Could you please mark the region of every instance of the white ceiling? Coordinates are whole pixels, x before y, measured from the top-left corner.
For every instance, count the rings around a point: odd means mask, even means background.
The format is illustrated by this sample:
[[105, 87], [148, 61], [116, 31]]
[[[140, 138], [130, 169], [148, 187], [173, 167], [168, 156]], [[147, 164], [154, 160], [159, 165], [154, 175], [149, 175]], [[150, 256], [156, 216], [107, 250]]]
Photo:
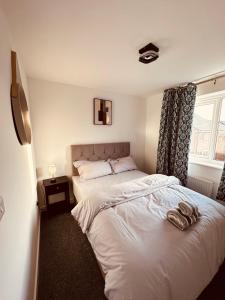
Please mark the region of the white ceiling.
[[[8, 18], [15, 41], [27, 73], [29, 77], [37, 78], [89, 87], [111, 90], [123, 93], [144, 96], [164, 88], [196, 79], [225, 70], [225, 0], [134, 0], [10, 0], [2, 0], [2, 6]], [[141, 64], [138, 60], [138, 49], [150, 42], [155, 43], [160, 49], [160, 56], [158, 60], [148, 65]]]

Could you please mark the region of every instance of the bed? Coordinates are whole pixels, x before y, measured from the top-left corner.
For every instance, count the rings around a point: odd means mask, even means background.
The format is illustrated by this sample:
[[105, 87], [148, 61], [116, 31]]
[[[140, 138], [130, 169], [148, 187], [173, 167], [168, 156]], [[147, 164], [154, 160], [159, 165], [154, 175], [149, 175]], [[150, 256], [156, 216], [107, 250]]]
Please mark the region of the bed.
[[[176, 178], [159, 175], [149, 175], [136, 170], [102, 177], [84, 182], [79, 181], [75, 167], [73, 173], [73, 189], [78, 203], [72, 211], [72, 215], [78, 222], [83, 232], [87, 235], [105, 278], [105, 294], [108, 299], [117, 300], [134, 300], [138, 299], [145, 300], [153, 299], [160, 300], [193, 300], [197, 298], [213, 278], [224, 261], [225, 253], [225, 208], [217, 202], [181, 186]], [[113, 144], [71, 145], [72, 161], [84, 159], [95, 160], [123, 157], [130, 154], [130, 143], [111, 143]], [[201, 216], [198, 222], [186, 231], [180, 231], [166, 220], [166, 212], [177, 205], [183, 198], [194, 202], [198, 205]]]

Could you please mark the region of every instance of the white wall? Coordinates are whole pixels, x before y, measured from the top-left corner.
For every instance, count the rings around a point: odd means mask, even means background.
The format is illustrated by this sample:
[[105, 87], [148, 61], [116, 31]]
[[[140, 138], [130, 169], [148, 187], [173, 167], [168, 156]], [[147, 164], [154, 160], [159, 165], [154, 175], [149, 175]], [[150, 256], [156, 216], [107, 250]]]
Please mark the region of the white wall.
[[[155, 173], [156, 167], [158, 142], [161, 111], [161, 108], [163, 96], [163, 92], [157, 94], [149, 96], [146, 100], [146, 124], [145, 157], [145, 162], [147, 171], [151, 173]], [[196, 176], [203, 177], [207, 178], [211, 180], [215, 183], [214, 185], [213, 196], [215, 199], [222, 172], [221, 169], [205, 166], [194, 164], [189, 164], [189, 168], [188, 173], [191, 176]], [[214, 86], [214, 82], [211, 82], [204, 84], [198, 86], [197, 94], [200, 95], [206, 94], [218, 91], [225, 90], [225, 77], [217, 80], [216, 84]]]
[[[0, 193], [3, 197], [6, 211], [0, 223], [0, 299], [7, 300], [20, 300], [33, 299], [35, 282], [34, 280], [37, 243], [37, 232], [38, 216], [36, 204], [36, 183], [34, 169], [34, 161], [31, 146], [21, 146], [17, 139], [13, 123], [10, 100], [11, 68], [11, 51], [12, 45], [9, 30], [1, 9], [0, 10], [0, 89], [0, 167]], [[28, 95], [26, 88], [26, 78], [22, 75], [26, 94]]]
[[[57, 176], [71, 174], [71, 161], [69, 155], [69, 148], [71, 144], [97, 143], [127, 141], [131, 141], [131, 152], [140, 168], [144, 168], [145, 118], [145, 100], [133, 96], [121, 95], [115, 93], [98, 90], [51, 82], [33, 79], [29, 79], [29, 83], [31, 110], [31, 114], [35, 144], [35, 153], [38, 177], [39, 180], [48, 177], [48, 165], [55, 162], [57, 169]], [[103, 126], [93, 125], [93, 97], [98, 97], [113, 100], [113, 124], [110, 126]]]
[[157, 154], [158, 142], [159, 135], [160, 121], [161, 109], [163, 93], [159, 93], [159, 94], [154, 95], [146, 99], [146, 130], [145, 151], [145, 161], [146, 171], [150, 173], [155, 173], [156, 171]]

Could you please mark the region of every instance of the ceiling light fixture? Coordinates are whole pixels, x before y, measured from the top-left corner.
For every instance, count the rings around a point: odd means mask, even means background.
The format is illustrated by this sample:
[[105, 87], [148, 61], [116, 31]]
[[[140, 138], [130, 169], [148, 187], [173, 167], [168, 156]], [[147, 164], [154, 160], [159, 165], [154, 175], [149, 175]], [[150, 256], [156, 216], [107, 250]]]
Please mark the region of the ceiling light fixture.
[[140, 57], [139, 55], [139, 61], [145, 64], [147, 64], [156, 60], [159, 56], [159, 48], [154, 45], [155, 44], [149, 43], [149, 44], [139, 50]]

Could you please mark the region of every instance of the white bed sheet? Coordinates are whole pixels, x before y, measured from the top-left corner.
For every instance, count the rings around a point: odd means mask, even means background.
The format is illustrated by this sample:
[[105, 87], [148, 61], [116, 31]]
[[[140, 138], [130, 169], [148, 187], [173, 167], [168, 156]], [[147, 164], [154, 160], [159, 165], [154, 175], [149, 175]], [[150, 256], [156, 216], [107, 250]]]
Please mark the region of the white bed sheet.
[[[152, 175], [146, 178], [134, 180], [110, 189], [105, 193], [96, 192], [85, 201], [80, 202], [71, 212], [87, 235], [92, 247], [106, 277], [105, 278], [105, 293], [107, 298], [111, 300], [147, 300], [151, 299], [158, 300], [195, 300], [217, 272], [225, 257], [225, 208], [217, 202], [181, 186], [172, 178], [165, 179], [159, 175]], [[177, 206], [178, 202], [186, 198], [198, 205], [201, 216], [198, 222], [185, 232], [180, 231], [166, 220], [166, 213], [169, 209]], [[146, 195], [142, 187], [147, 181], [151, 182]]]
[[101, 177], [94, 179], [83, 181], [81, 180], [79, 176], [74, 176], [72, 177], [73, 187], [73, 192], [77, 202], [81, 202], [80, 201], [88, 198], [88, 196], [96, 193], [96, 191], [104, 191], [110, 187], [111, 186], [115, 184], [126, 182], [131, 180], [136, 179], [147, 176], [149, 175], [145, 173], [138, 170], [131, 170], [133, 171], [128, 171], [117, 174], [110, 175]]

